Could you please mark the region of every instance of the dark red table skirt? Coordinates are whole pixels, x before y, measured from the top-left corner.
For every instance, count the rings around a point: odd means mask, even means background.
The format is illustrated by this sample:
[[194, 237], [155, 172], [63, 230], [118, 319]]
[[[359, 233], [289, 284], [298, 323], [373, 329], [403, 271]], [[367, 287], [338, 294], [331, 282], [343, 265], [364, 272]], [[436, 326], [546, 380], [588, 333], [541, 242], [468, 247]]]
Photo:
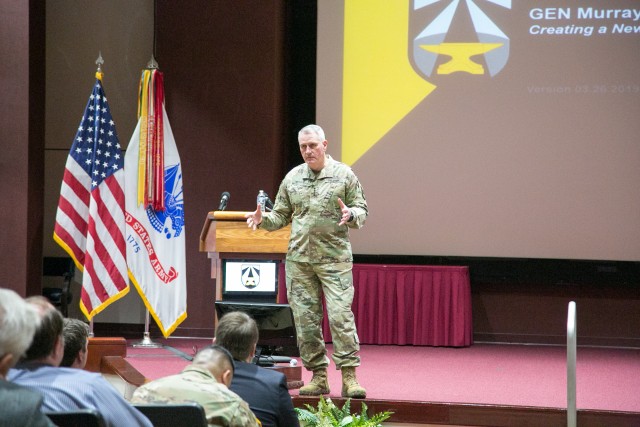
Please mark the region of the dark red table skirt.
[[[446, 346], [455, 347], [469, 346], [473, 343], [472, 330], [471, 297], [468, 267], [458, 266], [433, 266], [354, 264], [353, 271], [355, 294], [352, 307], [361, 344], [378, 344]], [[279, 272], [279, 289], [278, 302], [287, 303], [284, 266]], [[326, 342], [332, 341], [326, 314], [323, 321], [323, 332]]]

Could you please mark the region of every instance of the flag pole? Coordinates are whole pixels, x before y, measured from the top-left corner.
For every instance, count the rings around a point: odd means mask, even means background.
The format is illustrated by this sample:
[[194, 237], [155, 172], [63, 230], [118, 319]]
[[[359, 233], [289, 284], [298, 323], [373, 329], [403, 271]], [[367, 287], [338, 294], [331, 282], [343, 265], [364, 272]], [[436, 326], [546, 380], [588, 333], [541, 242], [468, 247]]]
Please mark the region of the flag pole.
[[[101, 54], [100, 50], [99, 53], [98, 57], [95, 62], [97, 66], [96, 74], [96, 78], [102, 80], [103, 73], [102, 72], [102, 68], [101, 68], [104, 63], [104, 60]], [[88, 336], [91, 338], [95, 337], [94, 330], [94, 324], [93, 315], [89, 320], [89, 332]]]
[[[102, 56], [101, 55], [101, 51], [99, 51], [99, 53], [98, 57], [95, 62], [97, 66], [96, 74], [96, 78], [100, 79], [101, 81], [102, 77], [102, 70], [101, 66], [104, 64], [104, 60]], [[94, 326], [93, 315], [89, 320], [89, 332], [88, 336], [91, 338], [95, 337], [94, 330]]]
[[[145, 329], [142, 340], [137, 343], [133, 343], [133, 347], [140, 348], [158, 348], [162, 347], [162, 345], [153, 341], [150, 337], [149, 329], [150, 325], [150, 315], [148, 307], [145, 314]], [[152, 54], [151, 58], [147, 65], [147, 69], [157, 69], [158, 65], [153, 54]]]
[[145, 324], [145, 329], [142, 340], [138, 342], [133, 344], [133, 347], [140, 348], [160, 348], [164, 345], [154, 342], [150, 337], [149, 329], [150, 325], [150, 314], [148, 308], [146, 309]]

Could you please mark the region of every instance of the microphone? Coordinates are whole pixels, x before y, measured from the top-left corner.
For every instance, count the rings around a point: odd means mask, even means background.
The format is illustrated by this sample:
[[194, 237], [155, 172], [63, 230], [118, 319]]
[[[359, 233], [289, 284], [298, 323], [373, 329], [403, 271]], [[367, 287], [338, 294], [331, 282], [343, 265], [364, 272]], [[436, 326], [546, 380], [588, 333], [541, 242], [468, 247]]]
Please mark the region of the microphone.
[[265, 210], [270, 211], [272, 210], [274, 205], [273, 203], [266, 192], [264, 193], [265, 201]]
[[269, 211], [272, 210], [274, 205], [270, 198], [267, 196], [265, 203], [265, 206]]
[[230, 198], [230, 193], [225, 191], [225, 192], [222, 193], [220, 203], [218, 209], [220, 211], [225, 210], [225, 209]]

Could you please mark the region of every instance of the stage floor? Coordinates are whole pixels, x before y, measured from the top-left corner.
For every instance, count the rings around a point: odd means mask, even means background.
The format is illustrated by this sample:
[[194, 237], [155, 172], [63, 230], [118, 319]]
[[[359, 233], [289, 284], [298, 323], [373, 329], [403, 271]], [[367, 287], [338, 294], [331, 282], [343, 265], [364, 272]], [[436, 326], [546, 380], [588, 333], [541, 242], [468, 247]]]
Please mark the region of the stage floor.
[[[389, 346], [363, 345], [360, 352], [362, 363], [357, 372], [360, 383], [367, 389], [367, 401], [386, 401], [471, 406], [525, 407], [558, 410], [566, 409], [566, 351], [563, 347], [531, 345], [506, 345], [477, 343], [469, 347], [457, 348], [414, 346]], [[577, 356], [577, 410], [602, 411], [616, 411], [640, 415], [640, 349], [578, 347]], [[178, 354], [193, 355], [196, 349], [208, 345], [210, 340], [172, 338], [156, 342], [169, 346], [162, 349], [140, 349], [128, 347], [127, 361], [146, 377], [152, 379], [178, 372], [190, 362]], [[337, 399], [340, 395], [340, 373], [331, 362], [329, 373], [331, 389], [330, 397]], [[311, 379], [311, 373], [303, 370], [302, 379], [306, 383]], [[297, 390], [290, 390], [295, 402], [297, 398]], [[333, 346], [328, 345], [329, 353]]]

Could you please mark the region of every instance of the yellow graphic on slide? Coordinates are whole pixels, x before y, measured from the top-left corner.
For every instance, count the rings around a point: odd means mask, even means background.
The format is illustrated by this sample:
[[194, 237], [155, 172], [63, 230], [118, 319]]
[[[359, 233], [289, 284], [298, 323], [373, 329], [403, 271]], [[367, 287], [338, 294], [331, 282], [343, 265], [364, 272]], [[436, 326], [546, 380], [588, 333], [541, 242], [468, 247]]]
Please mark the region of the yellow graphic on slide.
[[342, 131], [342, 162], [348, 165], [352, 165], [373, 146], [407, 114], [421, 102], [436, 86], [420, 77], [413, 69], [407, 56], [407, 39], [409, 20], [409, 7], [397, 7], [400, 2], [387, 0], [346, 0], [345, 5]]
[[438, 45], [420, 45], [421, 48], [429, 52], [450, 56], [451, 60], [438, 66], [437, 74], [445, 75], [460, 71], [476, 75], [481, 75], [485, 73], [484, 66], [471, 60], [471, 56], [484, 54], [504, 45], [501, 43], [443, 43]]

